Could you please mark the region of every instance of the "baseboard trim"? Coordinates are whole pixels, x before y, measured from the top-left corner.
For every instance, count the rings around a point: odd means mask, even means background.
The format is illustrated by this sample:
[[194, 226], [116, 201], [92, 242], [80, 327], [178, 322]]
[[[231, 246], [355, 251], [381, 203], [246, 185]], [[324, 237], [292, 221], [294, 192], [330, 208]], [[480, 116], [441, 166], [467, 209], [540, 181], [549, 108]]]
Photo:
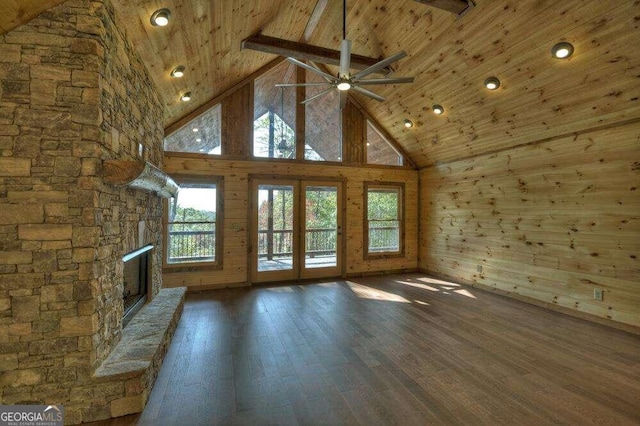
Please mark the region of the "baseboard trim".
[[368, 271], [356, 273], [350, 273], [346, 274], [346, 278], [356, 278], [374, 276], [378, 276], [389, 275], [410, 273], [423, 272], [416, 268], [408, 268], [406, 269], [399, 269], [379, 271]]
[[600, 317], [568, 308], [506, 291], [501, 289], [497, 289], [487, 285], [475, 282], [452, 277], [447, 275], [426, 270], [419, 268], [418, 272], [428, 275], [435, 278], [453, 282], [454, 283], [468, 286], [493, 293], [505, 297], [543, 308], [563, 314], [623, 331], [637, 335], [640, 335], [640, 327], [635, 326]]

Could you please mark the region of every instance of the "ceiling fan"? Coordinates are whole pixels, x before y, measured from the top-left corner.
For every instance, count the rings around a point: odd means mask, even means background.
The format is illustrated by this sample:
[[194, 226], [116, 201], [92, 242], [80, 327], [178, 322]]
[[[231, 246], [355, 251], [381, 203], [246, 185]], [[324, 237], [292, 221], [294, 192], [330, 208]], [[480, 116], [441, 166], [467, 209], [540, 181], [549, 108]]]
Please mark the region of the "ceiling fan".
[[413, 77], [379, 78], [364, 78], [383, 69], [392, 63], [407, 56], [406, 51], [401, 51], [370, 66], [352, 75], [350, 68], [351, 58], [351, 41], [346, 38], [346, 0], [343, 0], [343, 38], [341, 43], [339, 72], [336, 77], [322, 70], [313, 64], [307, 64], [290, 56], [286, 60], [291, 63], [321, 76], [326, 81], [317, 83], [283, 84], [276, 84], [277, 87], [322, 86], [330, 86], [324, 90], [302, 102], [304, 105], [328, 93], [336, 88], [340, 95], [340, 109], [343, 109], [346, 104], [348, 93], [351, 89], [378, 101], [384, 101], [385, 98], [361, 86], [388, 84], [396, 84], [411, 83], [415, 81]]

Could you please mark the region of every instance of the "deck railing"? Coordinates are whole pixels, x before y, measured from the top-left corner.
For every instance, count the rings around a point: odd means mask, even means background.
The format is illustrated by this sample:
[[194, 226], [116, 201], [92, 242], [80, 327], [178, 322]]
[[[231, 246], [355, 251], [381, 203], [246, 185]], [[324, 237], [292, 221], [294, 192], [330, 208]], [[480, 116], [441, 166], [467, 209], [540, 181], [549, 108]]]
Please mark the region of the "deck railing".
[[[171, 230], [169, 234], [169, 262], [174, 263], [190, 261], [209, 260], [215, 258], [215, 231]], [[287, 229], [285, 230], [259, 230], [258, 235], [258, 258], [268, 259], [292, 257], [293, 251], [293, 230]], [[306, 229], [305, 248], [305, 253], [311, 257], [316, 256], [335, 254], [337, 250], [337, 232], [335, 228]], [[392, 226], [369, 228], [369, 251], [379, 252], [386, 251], [397, 251], [399, 247], [399, 228]]]
[[213, 229], [209, 230], [173, 230], [169, 231], [168, 253], [168, 263], [174, 263], [187, 262], [210, 261], [215, 259], [215, 249], [216, 243], [215, 228], [215, 224], [211, 224]]

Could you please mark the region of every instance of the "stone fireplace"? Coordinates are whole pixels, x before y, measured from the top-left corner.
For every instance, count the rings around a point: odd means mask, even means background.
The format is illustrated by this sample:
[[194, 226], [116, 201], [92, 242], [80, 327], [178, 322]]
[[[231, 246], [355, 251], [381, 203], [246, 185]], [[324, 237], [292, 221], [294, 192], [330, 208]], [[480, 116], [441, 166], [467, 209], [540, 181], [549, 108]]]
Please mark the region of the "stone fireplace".
[[[163, 107], [145, 68], [136, 56], [108, 0], [69, 0], [0, 37], [0, 386], [3, 404], [63, 404], [66, 424], [99, 420], [141, 411], [148, 396], [179, 313], [179, 293], [162, 289], [162, 199], [153, 193], [104, 182], [103, 163], [108, 160], [140, 160], [139, 153], [144, 151], [146, 162], [162, 167]], [[155, 248], [147, 253], [146, 297], [150, 300], [124, 329], [125, 264], [123, 256], [149, 244]], [[163, 320], [150, 322], [168, 327], [150, 335], [136, 318], [160, 314]], [[144, 354], [144, 359], [129, 360], [123, 345], [146, 345], [136, 353]]]

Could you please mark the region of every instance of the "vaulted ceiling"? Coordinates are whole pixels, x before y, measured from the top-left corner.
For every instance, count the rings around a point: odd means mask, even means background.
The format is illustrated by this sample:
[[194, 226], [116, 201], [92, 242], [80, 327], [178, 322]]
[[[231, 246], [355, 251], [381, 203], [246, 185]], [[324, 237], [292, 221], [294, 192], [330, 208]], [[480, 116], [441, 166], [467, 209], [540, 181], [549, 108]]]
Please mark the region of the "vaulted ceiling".
[[[394, 64], [396, 75], [416, 77], [414, 84], [391, 86], [374, 86], [373, 90], [386, 97], [387, 101], [380, 103], [357, 94], [355, 98], [398, 142], [420, 167], [497, 151], [543, 139], [609, 125], [640, 116], [640, 1], [633, 0], [475, 0], [476, 6], [460, 17], [414, 0], [348, 0], [347, 37], [353, 41], [353, 53], [373, 57], [387, 56], [404, 49], [409, 56]], [[113, 0], [124, 29], [145, 63], [166, 106], [166, 127], [275, 59], [275, 55], [240, 49], [241, 41], [261, 30], [264, 35], [338, 49], [342, 33], [342, 0]], [[549, 50], [558, 41], [570, 41], [575, 47], [575, 54], [567, 60], [553, 59]], [[164, 6], [173, 12], [168, 27], [153, 27], [148, 20], [152, 12]], [[13, 12], [27, 16], [28, 4], [35, 8], [60, 1], [1, 0], [15, 5]], [[503, 84], [497, 91], [486, 91], [482, 82], [489, 76], [497, 76]], [[169, 73], [176, 65], [186, 65], [186, 76], [181, 79], [171, 79]], [[0, 27], [4, 30], [20, 18], [2, 17]], [[192, 92], [193, 100], [187, 104], [179, 102], [179, 93]], [[430, 108], [436, 103], [445, 106], [445, 113], [439, 117]], [[406, 117], [417, 124], [409, 130], [402, 125]]]

